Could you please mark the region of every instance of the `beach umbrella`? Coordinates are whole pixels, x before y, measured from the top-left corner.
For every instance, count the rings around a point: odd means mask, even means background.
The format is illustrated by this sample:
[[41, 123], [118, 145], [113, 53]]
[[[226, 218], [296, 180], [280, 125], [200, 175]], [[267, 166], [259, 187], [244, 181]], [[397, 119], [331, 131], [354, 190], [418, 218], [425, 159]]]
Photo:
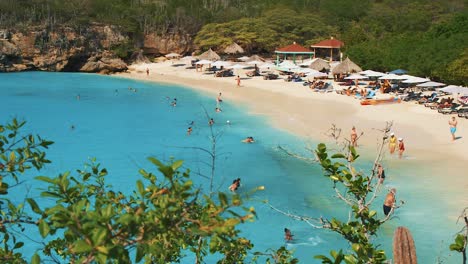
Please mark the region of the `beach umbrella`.
[[247, 67], [247, 66], [239, 64], [234, 64], [236, 65], [228, 66], [228, 68], [237, 69], [242, 69]]
[[250, 60], [250, 57], [246, 56], [243, 56], [239, 58], [237, 59], [241, 61], [246, 61]]
[[371, 70], [365, 70], [367, 71], [363, 71], [359, 72], [359, 74], [366, 75], [368, 77], [379, 77], [385, 75], [384, 73], [379, 72]]
[[290, 61], [284, 60], [286, 61], [281, 62], [278, 66], [282, 67], [283, 68], [297, 68], [298, 66], [292, 62]]
[[386, 80], [384, 79], [389, 80], [403, 80], [406, 78], [399, 75], [393, 74], [386, 74], [382, 76], [377, 79]]
[[430, 81], [430, 80], [426, 78], [416, 77], [411, 77], [413, 78], [409, 78], [401, 82], [404, 83], [421, 83]]
[[445, 84], [431, 81], [427, 82], [416, 85], [418, 87], [436, 87], [445, 86]]
[[181, 60], [188, 61], [196, 60], [198, 58], [191, 56], [186, 56], [182, 58], [181, 59]]
[[357, 74], [352, 74], [349, 76], [344, 78], [344, 79], [357, 80], [364, 79], [368, 79], [368, 77], [366, 76], [361, 75]]
[[170, 54], [166, 54], [165, 57], [168, 58], [177, 58], [181, 57], [181, 55], [177, 53], [168, 53]]
[[239, 53], [240, 54], [244, 53], [244, 49], [236, 43], [234, 42], [228, 46], [224, 49], [224, 53], [229, 54], [235, 54]]
[[201, 54], [201, 55], [197, 57], [202, 60], [208, 60], [212, 61], [219, 60], [221, 59], [219, 55], [210, 48], [209, 50]]
[[297, 68], [292, 70], [294, 71], [292, 72], [298, 73], [302, 73], [307, 74], [315, 72], [319, 72], [318, 71], [308, 68]]
[[319, 58], [314, 58], [316, 59], [312, 59], [310, 64], [309, 65], [308, 64], [309, 68], [319, 71], [320, 71], [324, 70], [322, 69], [329, 70], [331, 66], [330, 66], [329, 62]]
[[395, 69], [397, 70], [394, 70], [388, 73], [392, 74], [396, 74], [399, 75], [406, 74], [407, 72], [407, 70], [399, 69]]
[[344, 60], [344, 61], [337, 65], [332, 69], [332, 73], [335, 74], [345, 74], [355, 72], [359, 72], [363, 70], [356, 64], [349, 59], [349, 57]]
[[308, 77], [328, 77], [328, 74], [320, 72], [313, 72], [306, 75]]
[[457, 86], [453, 85], [448, 85], [450, 86], [445, 87], [439, 90], [448, 93], [456, 94], [467, 95], [468, 95], [468, 88], [466, 87]]
[[230, 65], [231, 63], [227, 61], [216, 61], [213, 63], [211, 63], [212, 66], [219, 67], [226, 67]]
[[194, 64], [201, 65], [212, 64], [213, 62], [209, 60], [201, 60], [197, 62]]

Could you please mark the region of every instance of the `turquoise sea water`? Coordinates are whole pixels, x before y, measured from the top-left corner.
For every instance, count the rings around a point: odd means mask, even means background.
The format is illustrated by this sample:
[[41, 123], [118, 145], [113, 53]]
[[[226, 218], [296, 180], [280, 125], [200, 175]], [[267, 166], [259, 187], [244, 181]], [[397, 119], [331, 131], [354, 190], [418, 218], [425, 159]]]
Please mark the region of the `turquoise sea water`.
[[[327, 254], [332, 249], [349, 248], [340, 237], [325, 230], [318, 230], [279, 214], [260, 202], [265, 199], [277, 207], [300, 215], [319, 216], [339, 216], [345, 219], [347, 215], [346, 208], [334, 198], [331, 183], [322, 175], [319, 167], [286, 156], [275, 148], [279, 145], [304, 153], [304, 140], [270, 127], [264, 117], [248, 115], [244, 105], [235, 105], [226, 100], [222, 104], [223, 113], [215, 113], [215, 97], [197, 93], [187, 88], [175, 86], [141, 82], [113, 77], [83, 74], [27, 72], [29, 73], [0, 74], [0, 97], [3, 108], [0, 114], [2, 124], [14, 117], [28, 121], [25, 131], [36, 133], [55, 142], [48, 152], [48, 157], [54, 162], [39, 174], [53, 176], [66, 171], [73, 171], [82, 167], [89, 157], [96, 157], [109, 172], [108, 180], [117, 189], [128, 192], [139, 177], [138, 168], [152, 168], [146, 158], [152, 155], [164, 161], [174, 157], [185, 160], [185, 166], [194, 171], [208, 172], [201, 162], [209, 159], [204, 154], [184, 147], [195, 146], [209, 148], [209, 130], [204, 108], [215, 121], [214, 130], [223, 134], [218, 144], [218, 153], [225, 153], [218, 158], [215, 187], [226, 192], [231, 181], [239, 176], [242, 180], [241, 194], [261, 185], [265, 185], [266, 190], [256, 193], [248, 203], [256, 208], [259, 218], [253, 223], [247, 223], [240, 227], [244, 235], [253, 241], [256, 251], [283, 246], [283, 228], [288, 227], [296, 237], [295, 242], [286, 246], [304, 263], [317, 263], [312, 256], [319, 254]], [[458, 256], [449, 256], [448, 242], [458, 230], [454, 219], [446, 216], [447, 209], [446, 196], [453, 194], [441, 192], [442, 183], [432, 176], [433, 170], [415, 161], [402, 162], [390, 159], [388, 165], [386, 185], [398, 188], [397, 198], [406, 200], [406, 206], [396, 212], [397, 218], [385, 225], [376, 240], [387, 252], [387, 256], [391, 259], [391, 238], [396, 227], [401, 225], [408, 226], [413, 234], [420, 263], [436, 263], [436, 258], [442, 257], [446, 263], [457, 263]], [[31, 180], [26, 180], [23, 185], [30, 189], [29, 196], [38, 197], [39, 187]], [[209, 181], [193, 174], [194, 183], [208, 191]], [[20, 186], [11, 191], [11, 196], [21, 202], [25, 191]], [[24, 252], [28, 255], [40, 246], [31, 240], [25, 245]], [[252, 135], [256, 140], [256, 144], [240, 144], [241, 139]], [[194, 124], [192, 136], [186, 136], [186, 130], [192, 120]], [[379, 197], [374, 208], [380, 213], [383, 197]], [[176, 107], [169, 106], [173, 98], [177, 98], [178, 103]], [[363, 169], [369, 166], [370, 160], [360, 162]], [[33, 237], [39, 235], [32, 230], [28, 230], [28, 236]], [[189, 255], [184, 263], [194, 263]], [[135, 87], [136, 92], [128, 90]]]

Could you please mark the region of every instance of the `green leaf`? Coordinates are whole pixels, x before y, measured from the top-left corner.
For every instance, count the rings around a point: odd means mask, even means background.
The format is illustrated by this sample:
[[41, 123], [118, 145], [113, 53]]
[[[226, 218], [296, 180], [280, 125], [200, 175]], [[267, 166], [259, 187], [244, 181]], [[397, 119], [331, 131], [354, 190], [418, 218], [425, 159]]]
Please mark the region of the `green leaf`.
[[183, 163], [183, 160], [179, 160], [175, 161], [172, 165], [172, 168], [174, 171], [181, 167]]
[[84, 240], [79, 240], [75, 242], [73, 246], [73, 249], [75, 253], [83, 253], [88, 252], [92, 249], [91, 245], [87, 244]]
[[51, 178], [44, 176], [39, 176], [35, 177], [35, 179], [49, 183], [53, 183], [51, 184], [55, 183], [55, 180]]
[[42, 214], [42, 210], [40, 209], [38, 205], [35, 201], [35, 200], [31, 198], [27, 198], [26, 200], [29, 204], [34, 212], [38, 214]]
[[158, 167], [162, 167], [165, 165], [162, 163], [157, 159], [153, 157], [149, 157], [148, 160], [152, 163]]
[[40, 264], [40, 256], [36, 253], [32, 256], [31, 263], [32, 264]]
[[101, 228], [94, 232], [92, 238], [94, 245], [101, 245], [106, 237], [107, 237], [107, 230], [103, 228]]
[[346, 157], [346, 156], [340, 153], [338, 153], [333, 155], [332, 154], [331, 158], [336, 159], [341, 158], [345, 159]]
[[144, 189], [144, 185], [143, 184], [139, 179], [136, 183], [138, 191], [140, 194], [141, 195], [143, 196], [145, 191]]
[[23, 242], [19, 242], [15, 244], [13, 248], [13, 249], [17, 249], [23, 247], [24, 243]]
[[145, 255], [144, 245], [138, 244], [136, 248], [136, 257], [135, 262], [138, 263], [140, 262]]
[[42, 237], [44, 238], [48, 235], [50, 231], [50, 227], [49, 226], [45, 220], [41, 219], [40, 221], [39, 219], [39, 230]]
[[16, 156], [14, 151], [12, 151], [11, 153], [10, 151], [9, 161], [11, 162], [16, 160]]
[[226, 194], [225, 194], [221, 192], [218, 195], [222, 206], [226, 206], [228, 202], [227, 203], [227, 198]]

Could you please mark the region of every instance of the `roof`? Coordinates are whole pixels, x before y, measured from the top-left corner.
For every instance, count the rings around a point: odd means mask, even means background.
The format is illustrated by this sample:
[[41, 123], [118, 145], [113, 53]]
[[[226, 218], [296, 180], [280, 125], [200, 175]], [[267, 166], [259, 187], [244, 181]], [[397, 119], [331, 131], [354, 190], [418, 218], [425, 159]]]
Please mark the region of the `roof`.
[[198, 57], [199, 59], [204, 60], [220, 60], [220, 56], [210, 48], [210, 49], [199, 56]]
[[348, 58], [345, 59], [345, 60], [333, 68], [332, 71], [333, 74], [348, 73], [359, 72], [363, 70], [357, 65]]
[[344, 44], [342, 41], [335, 39], [331, 38], [333, 39], [324, 40], [317, 43], [313, 45], [311, 45], [311, 47], [316, 48], [340, 48], [345, 45]]
[[228, 46], [224, 49], [224, 53], [230, 54], [243, 53], [244, 53], [244, 49], [236, 43], [234, 41], [232, 44]]
[[275, 50], [275, 53], [288, 53], [305, 54], [313, 54], [313, 51], [309, 50], [309, 49], [302, 46], [294, 42], [293, 44]]

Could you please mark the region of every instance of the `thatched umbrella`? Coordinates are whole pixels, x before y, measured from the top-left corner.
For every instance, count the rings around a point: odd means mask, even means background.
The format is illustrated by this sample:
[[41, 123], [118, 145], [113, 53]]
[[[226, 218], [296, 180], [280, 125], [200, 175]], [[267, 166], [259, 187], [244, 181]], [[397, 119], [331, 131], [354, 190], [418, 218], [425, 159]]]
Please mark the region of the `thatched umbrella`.
[[258, 55], [253, 55], [251, 56], [250, 57], [250, 61], [260, 61], [265, 62], [266, 60]]
[[343, 62], [339, 64], [332, 69], [332, 73], [335, 74], [345, 74], [349, 73], [358, 72], [362, 71], [362, 70], [358, 65], [353, 62], [348, 58], [346, 58]]
[[244, 49], [236, 43], [234, 41], [232, 44], [228, 46], [224, 49], [224, 53], [229, 54], [235, 54], [239, 53], [240, 54], [244, 53]]
[[315, 59], [309, 64], [309, 68], [319, 71], [322, 71], [323, 69], [328, 70], [330, 69], [330, 64], [326, 61], [322, 59], [318, 58], [316, 59]]
[[197, 57], [201, 60], [219, 60], [222, 58], [219, 55], [210, 48], [210, 49], [199, 56]]

